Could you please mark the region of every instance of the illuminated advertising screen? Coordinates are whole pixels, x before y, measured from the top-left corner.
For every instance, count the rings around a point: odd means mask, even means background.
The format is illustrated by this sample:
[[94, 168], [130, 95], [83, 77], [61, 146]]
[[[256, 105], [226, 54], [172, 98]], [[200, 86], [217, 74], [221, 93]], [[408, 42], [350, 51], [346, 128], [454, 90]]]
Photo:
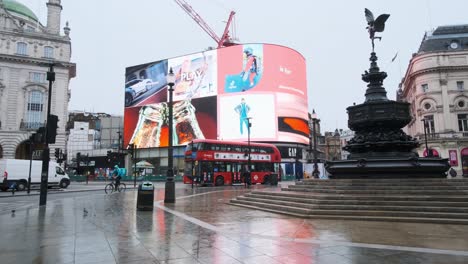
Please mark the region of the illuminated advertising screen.
[[124, 128], [124, 145], [133, 144], [138, 148], [147, 148], [168, 146], [168, 87], [165, 79], [171, 67], [176, 78], [173, 90], [173, 145], [184, 145], [195, 139], [211, 139], [247, 141], [248, 137], [254, 141], [308, 143], [309, 132], [307, 119], [308, 113], [305, 60], [303, 56], [296, 51], [283, 46], [264, 44], [246, 44], [227, 47], [130, 67], [126, 69]]

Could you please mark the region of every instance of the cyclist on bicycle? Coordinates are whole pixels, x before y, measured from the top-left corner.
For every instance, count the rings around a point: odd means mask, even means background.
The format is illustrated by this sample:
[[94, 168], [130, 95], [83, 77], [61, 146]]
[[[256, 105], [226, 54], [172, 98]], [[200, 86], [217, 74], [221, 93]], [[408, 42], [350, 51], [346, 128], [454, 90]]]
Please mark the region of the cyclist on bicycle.
[[114, 187], [115, 191], [117, 191], [120, 184], [121, 178], [119, 171], [120, 170], [117, 164], [116, 166], [115, 164], [114, 168], [114, 172], [113, 170], [112, 176], [115, 181]]

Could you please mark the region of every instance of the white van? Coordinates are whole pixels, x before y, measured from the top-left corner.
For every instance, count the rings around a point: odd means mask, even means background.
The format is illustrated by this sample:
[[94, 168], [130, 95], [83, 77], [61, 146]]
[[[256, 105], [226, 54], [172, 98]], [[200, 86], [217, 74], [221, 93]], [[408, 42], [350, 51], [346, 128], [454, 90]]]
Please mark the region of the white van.
[[[6, 159], [0, 159], [0, 177], [2, 177], [2, 181], [0, 181], [0, 186], [6, 187], [11, 185], [12, 183], [16, 183], [17, 190], [20, 191], [25, 190], [27, 186], [30, 169], [30, 160]], [[70, 183], [70, 180], [68, 176], [60, 166], [54, 161], [49, 161], [48, 180], [48, 186], [58, 186], [62, 188], [67, 188]], [[38, 160], [33, 160], [31, 164], [31, 185], [36, 184], [40, 184], [41, 180], [42, 165], [42, 161]]]

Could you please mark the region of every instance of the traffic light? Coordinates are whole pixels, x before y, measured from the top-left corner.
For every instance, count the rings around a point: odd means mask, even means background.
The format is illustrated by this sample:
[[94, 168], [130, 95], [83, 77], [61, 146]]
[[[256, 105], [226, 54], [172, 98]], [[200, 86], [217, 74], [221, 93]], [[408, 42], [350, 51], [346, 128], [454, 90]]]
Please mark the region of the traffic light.
[[54, 115], [49, 115], [49, 117], [47, 121], [47, 143], [52, 144], [53, 144], [56, 142], [56, 138], [58, 125], [58, 116]]
[[56, 160], [59, 160], [60, 156], [60, 148], [55, 148], [55, 154]]
[[107, 151], [107, 162], [110, 162], [112, 157], [112, 151], [108, 150], [110, 151]]
[[133, 144], [129, 144], [128, 147], [129, 151], [130, 151], [129, 153], [133, 158], [135, 154], [135, 145]]
[[39, 127], [37, 131], [34, 133], [33, 133], [31, 137], [32, 137], [33, 142], [38, 144], [40, 143], [44, 143], [45, 129], [46, 131], [45, 127]]

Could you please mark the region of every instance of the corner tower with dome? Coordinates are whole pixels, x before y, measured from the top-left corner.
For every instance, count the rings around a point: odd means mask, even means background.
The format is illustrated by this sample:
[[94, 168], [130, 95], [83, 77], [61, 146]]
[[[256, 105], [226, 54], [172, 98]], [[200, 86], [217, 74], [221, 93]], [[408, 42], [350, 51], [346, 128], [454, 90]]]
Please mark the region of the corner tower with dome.
[[15, 0], [0, 0], [0, 158], [30, 159], [31, 155], [35, 159], [39, 159], [43, 146], [34, 146], [31, 152], [29, 138], [39, 127], [43, 126], [46, 119], [49, 84], [45, 77], [51, 62], [56, 63], [54, 69], [56, 76], [52, 89], [51, 108], [51, 114], [57, 115], [59, 119], [56, 143], [50, 146], [52, 153], [57, 148], [65, 149], [65, 126], [67, 122], [68, 105], [71, 94], [69, 88], [70, 79], [76, 76], [76, 64], [71, 62], [71, 49], [70, 28], [67, 21], [64, 26], [62, 32], [61, 17], [62, 6], [60, 0], [47, 0], [47, 21], [45, 26], [30, 8]]

